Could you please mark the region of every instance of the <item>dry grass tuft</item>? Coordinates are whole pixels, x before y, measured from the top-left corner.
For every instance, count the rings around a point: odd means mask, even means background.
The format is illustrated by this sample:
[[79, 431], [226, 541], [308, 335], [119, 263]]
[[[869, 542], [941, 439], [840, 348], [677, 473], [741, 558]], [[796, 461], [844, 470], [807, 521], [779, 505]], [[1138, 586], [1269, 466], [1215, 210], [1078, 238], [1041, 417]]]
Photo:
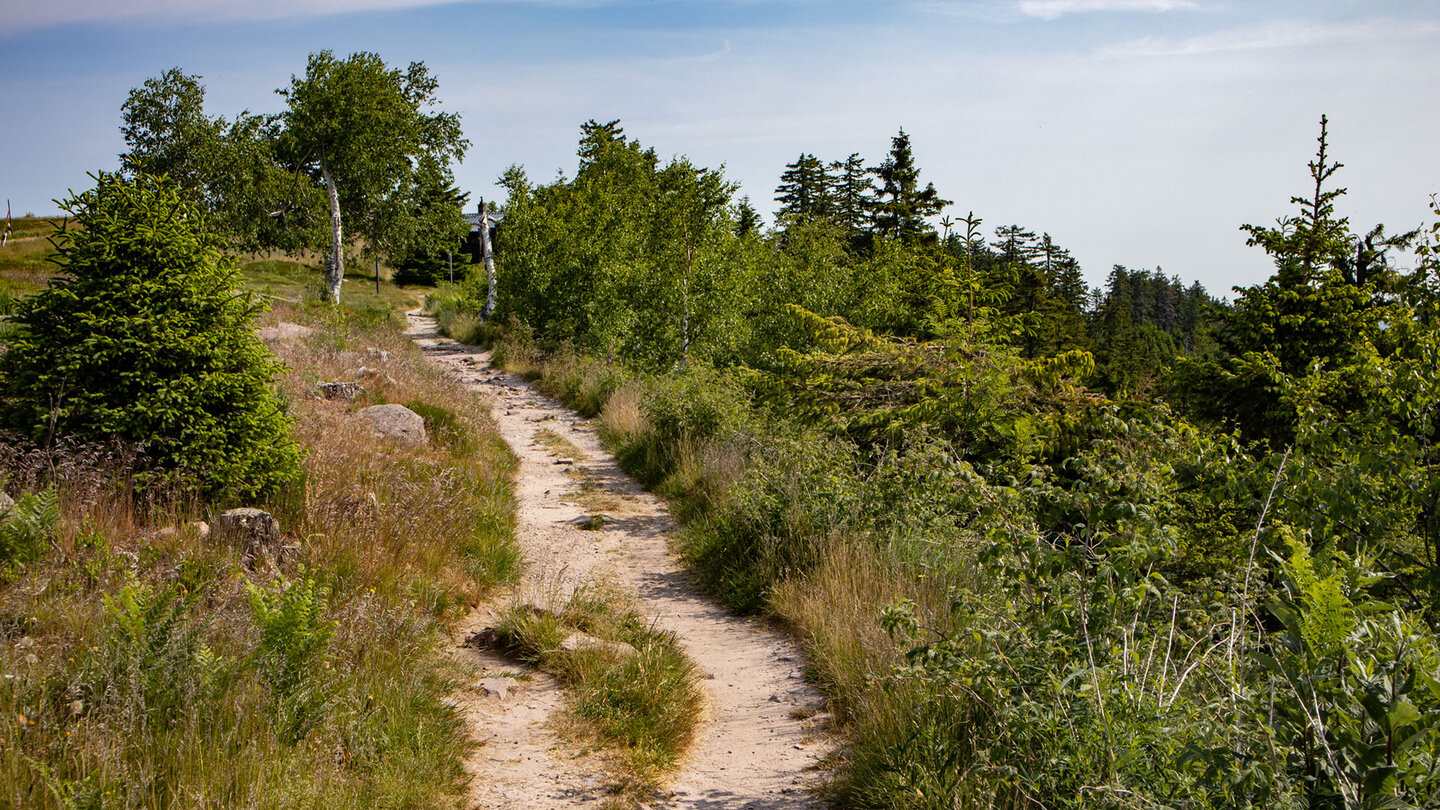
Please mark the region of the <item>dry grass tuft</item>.
[[615, 389], [606, 400], [599, 416], [599, 433], [604, 442], [621, 445], [633, 442], [652, 429], [645, 415], [643, 404], [644, 392], [640, 386], [634, 383], [626, 383]]
[[[513, 653], [557, 675], [571, 687], [570, 723], [566, 727], [579, 744], [597, 747], [614, 758], [619, 766], [613, 807], [634, 808], [655, 795], [663, 775], [673, 769], [693, 741], [707, 704], [696, 667], [683, 653], [675, 636], [645, 621], [633, 597], [608, 584], [600, 584], [578, 589], [562, 603], [546, 609], [516, 602], [503, 612], [497, 634]], [[599, 644], [565, 645], [577, 632], [598, 640]]]

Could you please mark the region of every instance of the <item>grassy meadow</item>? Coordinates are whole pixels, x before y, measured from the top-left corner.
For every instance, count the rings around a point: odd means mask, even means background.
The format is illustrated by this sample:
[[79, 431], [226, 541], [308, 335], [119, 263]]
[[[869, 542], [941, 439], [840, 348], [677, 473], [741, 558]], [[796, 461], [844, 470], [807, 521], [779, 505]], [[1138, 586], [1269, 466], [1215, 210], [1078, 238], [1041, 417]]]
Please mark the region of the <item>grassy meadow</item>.
[[[514, 462], [480, 402], [428, 365], [400, 331], [392, 309], [410, 294], [390, 287], [380, 301], [365, 301], [347, 285], [347, 308], [277, 302], [260, 324], [294, 321], [315, 330], [303, 338], [271, 345], [288, 367], [279, 383], [305, 453], [303, 481], [257, 505], [274, 513], [284, 534], [280, 545], [263, 553], [200, 532], [219, 507], [179, 491], [136, 495], [131, 483], [134, 448], [75, 446], [35, 449], [10, 441], [0, 446], [0, 476], [18, 504], [1, 530], [7, 553], [0, 594], [0, 808], [293, 807], [359, 808], [460, 806], [464, 776], [459, 763], [471, 742], [460, 720], [443, 701], [465, 675], [441, 654], [447, 625], [517, 573], [510, 480]], [[359, 427], [355, 410], [383, 401], [407, 404], [424, 414], [435, 441], [423, 449], [392, 446]], [[252, 285], [286, 298], [309, 280], [287, 262], [248, 267]], [[314, 386], [362, 366], [379, 369], [355, 403], [321, 399]]]

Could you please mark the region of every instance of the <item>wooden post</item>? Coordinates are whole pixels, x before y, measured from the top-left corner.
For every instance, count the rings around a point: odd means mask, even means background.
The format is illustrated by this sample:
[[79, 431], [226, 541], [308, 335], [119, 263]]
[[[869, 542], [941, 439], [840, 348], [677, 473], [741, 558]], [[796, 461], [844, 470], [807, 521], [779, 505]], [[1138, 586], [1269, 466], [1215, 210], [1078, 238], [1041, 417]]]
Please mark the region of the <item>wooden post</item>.
[[487, 205], [482, 198], [480, 205], [480, 233], [483, 261], [487, 276], [487, 300], [482, 314], [486, 320], [490, 318], [496, 308], [496, 283], [492, 244], [491, 244]]
[[454, 285], [453, 262], [453, 254], [447, 251], [447, 261], [449, 276], [449, 284], [452, 289]]
[[375, 287], [375, 291], [377, 295], [380, 293], [380, 278], [379, 261], [377, 256], [374, 261]]

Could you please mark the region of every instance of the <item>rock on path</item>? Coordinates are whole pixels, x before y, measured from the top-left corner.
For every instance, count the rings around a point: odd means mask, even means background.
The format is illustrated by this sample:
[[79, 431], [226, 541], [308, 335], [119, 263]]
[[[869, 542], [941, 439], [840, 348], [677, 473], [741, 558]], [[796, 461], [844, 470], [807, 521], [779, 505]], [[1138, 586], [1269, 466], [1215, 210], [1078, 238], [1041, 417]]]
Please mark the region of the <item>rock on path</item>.
[[[660, 627], [674, 632], [702, 673], [710, 698], [709, 714], [690, 753], [655, 808], [774, 810], [823, 807], [809, 792], [821, 778], [820, 763], [833, 749], [833, 740], [807, 718], [821, 710], [822, 696], [802, 680], [801, 656], [786, 637], [756, 622], [738, 618], [699, 593], [666, 547], [674, 526], [663, 503], [624, 474], [584, 420], [518, 377], [489, 368], [489, 354], [438, 336], [433, 319], [411, 312], [409, 334], [432, 360], [446, 367], [473, 390], [494, 397], [493, 413], [503, 436], [521, 461], [516, 477], [517, 539], [526, 563], [518, 594], [535, 602], [560, 601], [584, 583], [609, 580], [631, 589]], [[473, 776], [471, 800], [483, 808], [563, 808], [597, 806], [605, 800], [604, 762], [576, 753], [556, 738], [545, 718], [564, 704], [558, 685], [538, 673], [512, 690], [477, 685], [458, 700], [483, 744], [468, 765]], [[603, 486], [605, 522], [597, 530], [580, 528], [593, 513], [582, 506], [579, 481], [587, 481], [592, 494]], [[571, 464], [536, 437], [543, 430], [553, 431], [579, 448]], [[517, 666], [483, 651], [466, 649], [472, 660], [491, 676]], [[481, 607], [462, 630], [466, 634], [493, 622]]]

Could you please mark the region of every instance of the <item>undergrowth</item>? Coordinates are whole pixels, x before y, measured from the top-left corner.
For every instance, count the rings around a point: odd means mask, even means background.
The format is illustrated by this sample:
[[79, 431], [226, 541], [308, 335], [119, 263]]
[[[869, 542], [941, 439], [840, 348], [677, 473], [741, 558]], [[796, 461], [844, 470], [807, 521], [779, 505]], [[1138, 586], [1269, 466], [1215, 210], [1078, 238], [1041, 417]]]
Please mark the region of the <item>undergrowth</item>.
[[[132, 448], [88, 445], [33, 448], [12, 439], [0, 444], [0, 476], [16, 503], [0, 521], [5, 570], [0, 587], [0, 808], [291, 807], [361, 808], [461, 806], [465, 776], [461, 763], [471, 744], [461, 719], [444, 701], [465, 676], [443, 653], [447, 625], [517, 572], [510, 477], [514, 463], [483, 406], [421, 360], [385, 313], [348, 312], [301, 305], [270, 313], [263, 321], [297, 320], [316, 329], [309, 337], [271, 345], [288, 367], [279, 385], [305, 452], [303, 480], [260, 504], [278, 518], [283, 536], [262, 554], [202, 529], [213, 507], [193, 496], [130, 487]], [[314, 385], [378, 359], [385, 373], [366, 383], [387, 400], [426, 405], [438, 440], [428, 448], [393, 447], [359, 426], [353, 403], [320, 399]]]
[[[1384, 515], [1387, 478], [1362, 479], [1326, 442], [1335, 428], [1318, 412], [1302, 423], [1304, 444], [1292, 454], [1247, 454], [1227, 438], [1203, 435], [1161, 408], [1076, 398], [1047, 413], [1044, 403], [1067, 395], [1044, 368], [1013, 376], [984, 353], [950, 359], [934, 389], [1029, 398], [1031, 412], [999, 421], [952, 406], [942, 432], [922, 410], [843, 411], [869, 392], [844, 377], [844, 355], [826, 356], [820, 381], [791, 381], [779, 407], [766, 406], [764, 373], [696, 367], [651, 375], [561, 350], [545, 354], [520, 334], [498, 343], [496, 356], [539, 378], [541, 389], [599, 420], [600, 435], [632, 474], [669, 499], [682, 525], [679, 548], [698, 581], [727, 605], [784, 621], [808, 647], [809, 672], [828, 693], [850, 745], [828, 795], [845, 807], [944, 810], [961, 806], [1072, 807], [1402, 806], [1397, 796], [1433, 802], [1440, 791], [1440, 691], [1435, 636], [1373, 553], [1296, 539], [1351, 527], [1309, 504], [1322, 491], [1349, 515]], [[790, 419], [796, 401], [834, 418]], [[1204, 564], [1230, 548], [1225, 567]]]

